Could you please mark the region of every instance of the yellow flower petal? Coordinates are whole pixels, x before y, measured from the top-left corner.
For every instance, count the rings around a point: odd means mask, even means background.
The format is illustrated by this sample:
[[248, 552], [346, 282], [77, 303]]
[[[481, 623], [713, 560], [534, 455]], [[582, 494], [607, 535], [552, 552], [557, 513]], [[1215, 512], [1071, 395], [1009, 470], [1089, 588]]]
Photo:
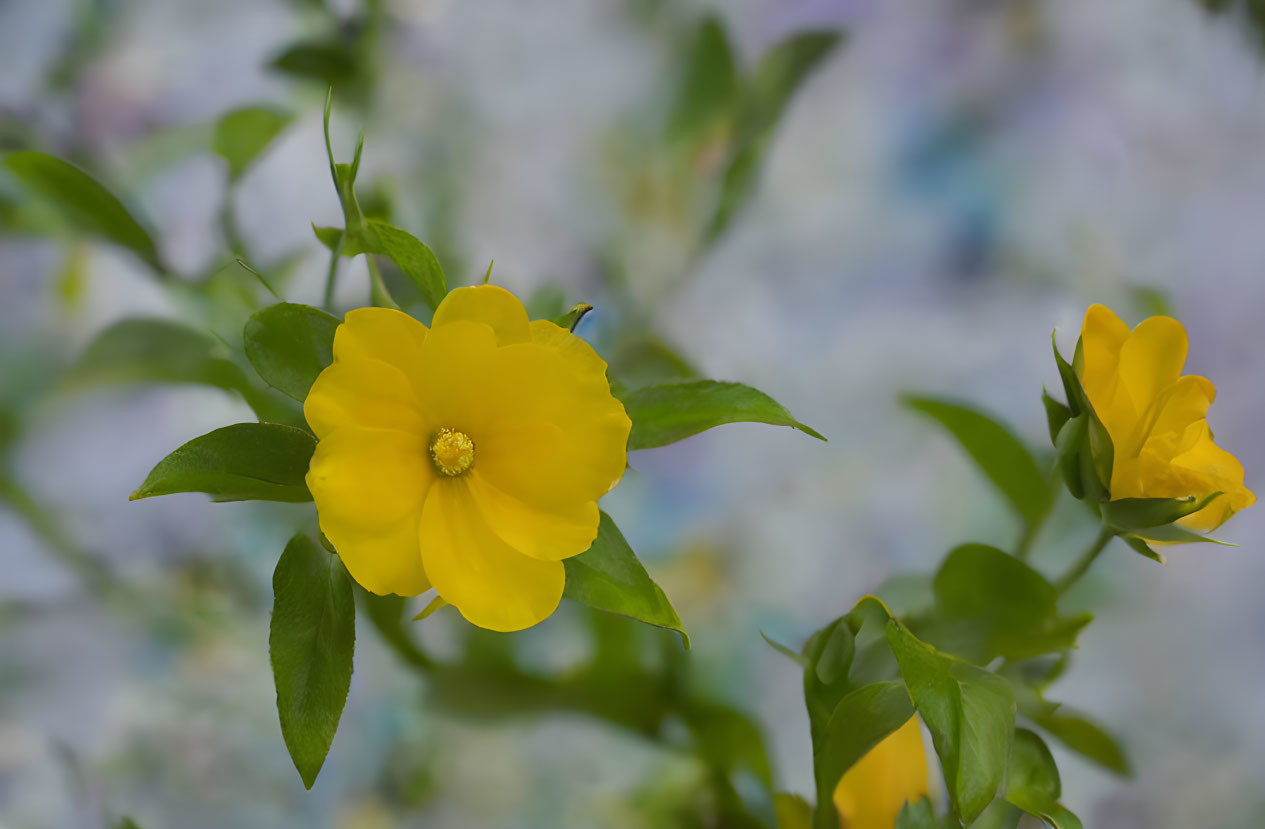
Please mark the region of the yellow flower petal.
[[1181, 323], [1170, 317], [1157, 316], [1146, 319], [1131, 332], [1120, 347], [1118, 369], [1120, 382], [1128, 393], [1138, 414], [1146, 413], [1161, 393], [1177, 381], [1186, 358], [1188, 346], [1187, 334]]
[[357, 358], [335, 362], [324, 370], [316, 379], [304, 403], [304, 416], [319, 439], [343, 425], [396, 430], [418, 434], [426, 432], [418, 401], [407, 378], [399, 368], [378, 360]]
[[333, 431], [318, 442], [306, 479], [320, 515], [366, 527], [379, 526], [401, 520], [406, 514], [419, 510], [435, 475], [422, 437], [397, 431], [348, 427]]
[[394, 365], [411, 378], [419, 367], [422, 346], [427, 336], [427, 327], [410, 316], [398, 310], [382, 308], [362, 308], [349, 311], [335, 333], [333, 356], [335, 360], [375, 359]]
[[1182, 525], [1201, 531], [1209, 531], [1218, 527], [1235, 513], [1252, 505], [1256, 497], [1244, 484], [1244, 470], [1237, 458], [1215, 445], [1211, 431], [1205, 421], [1190, 427], [1197, 436], [1190, 448], [1172, 458], [1172, 466], [1199, 481], [1199, 488], [1190, 492], [1201, 497], [1217, 492], [1224, 493], [1202, 510], [1181, 520]]
[[432, 329], [459, 321], [482, 323], [491, 327], [496, 335], [497, 342], [502, 345], [529, 341], [531, 337], [527, 312], [517, 297], [503, 288], [493, 285], [459, 287], [448, 293], [436, 310], [432, 320]]
[[925, 750], [918, 720], [913, 717], [876, 746], [847, 771], [837, 785], [833, 799], [840, 816], [842, 829], [892, 829], [905, 802], [918, 800], [928, 794], [928, 776]]
[[381, 595], [393, 593], [405, 596], [417, 595], [431, 588], [422, 565], [418, 535], [420, 511], [416, 511], [393, 523], [374, 527], [365, 527], [355, 523], [339, 520], [326, 513], [319, 514], [321, 530], [334, 546], [352, 577], [368, 591]]
[[497, 631], [516, 631], [537, 624], [553, 613], [561, 599], [565, 577], [562, 562], [533, 559], [510, 547], [489, 528], [471, 492], [469, 476], [436, 481], [426, 499], [419, 528], [419, 534], [424, 570], [441, 598], [457, 607], [467, 620], [478, 626]]
[[1096, 303], [1087, 310], [1082, 326], [1081, 345], [1083, 366], [1081, 378], [1083, 386], [1096, 410], [1104, 407], [1114, 391], [1120, 349], [1129, 333], [1129, 328], [1111, 309]]
[[554, 323], [547, 320], [537, 320], [530, 323], [532, 342], [561, 351], [563, 356], [579, 374], [588, 376], [597, 375], [605, 377], [608, 368], [607, 364], [586, 341]]
[[631, 423], [620, 402], [611, 395], [605, 376], [585, 366], [583, 357], [559, 349], [527, 344], [501, 349], [487, 367], [487, 383], [499, 392], [498, 419], [491, 423], [482, 439], [476, 462], [489, 481], [507, 493], [532, 505], [547, 506], [595, 500], [610, 490], [622, 476], [626, 463], [626, 446]]
[[475, 439], [476, 447], [490, 420], [497, 417], [511, 417], [513, 412], [502, 412], [502, 391], [489, 382], [487, 365], [498, 351], [493, 329], [485, 324], [466, 321], [456, 321], [432, 329], [422, 354], [420, 397], [424, 411], [437, 428], [449, 428], [459, 430]]
[[526, 555], [546, 561], [557, 561], [585, 552], [597, 536], [600, 514], [595, 500], [570, 502], [549, 510], [531, 505], [500, 490], [476, 471], [470, 478], [471, 493], [478, 503], [487, 524], [505, 543]]

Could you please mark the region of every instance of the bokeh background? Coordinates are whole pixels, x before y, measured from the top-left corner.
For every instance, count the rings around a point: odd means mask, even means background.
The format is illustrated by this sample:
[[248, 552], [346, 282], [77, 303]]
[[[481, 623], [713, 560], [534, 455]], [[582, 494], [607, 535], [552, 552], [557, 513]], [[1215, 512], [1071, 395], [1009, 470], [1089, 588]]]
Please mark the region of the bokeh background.
[[[73, 159], [121, 193], [154, 228], [163, 257], [186, 283], [212, 274], [221, 312], [207, 325], [235, 348], [250, 275], [221, 261], [227, 246], [282, 282], [286, 299], [319, 304], [328, 256], [310, 229], [340, 219], [320, 132], [326, 80], [336, 82], [334, 144], [345, 158], [365, 127], [362, 189], [438, 252], [453, 283], [472, 283], [495, 258], [494, 280], [523, 295], [599, 306], [579, 331], [602, 349], [630, 316], [708, 376], [756, 385], [831, 439], [822, 445], [790, 430], [738, 424], [630, 458], [634, 471], [605, 504], [691, 630], [693, 680], [754, 718], [766, 736], [780, 789], [811, 792], [811, 754], [797, 668], [760, 641], [761, 631], [794, 644], [896, 572], [927, 570], [961, 540], [1012, 544], [1018, 529], [993, 491], [944, 434], [899, 407], [900, 392], [919, 390], [973, 399], [1043, 446], [1042, 383], [1057, 387], [1047, 336], [1057, 326], [1067, 352], [1087, 303], [1105, 301], [1130, 321], [1170, 308], [1191, 331], [1190, 367], [1219, 386], [1211, 424], [1258, 491], [1265, 485], [1260, 413], [1265, 402], [1265, 81], [1251, 2], [1215, 15], [1191, 0], [952, 0], [736, 0], [726, 3], [410, 0], [370, 5], [272, 0], [0, 0], [0, 147], [40, 149]], [[188, 295], [159, 283], [130, 255], [106, 244], [8, 229], [0, 239], [0, 365], [7, 457], [0, 517], [0, 827], [99, 827], [130, 814], [142, 827], [664, 827], [700, 782], [697, 764], [668, 748], [574, 713], [493, 720], [454, 716], [426, 703], [425, 686], [362, 624], [343, 724], [315, 790], [305, 792], [280, 739], [266, 647], [271, 570], [303, 507], [211, 504], [198, 494], [127, 503], [155, 461], [186, 439], [252, 415], [237, 397], [195, 386], [71, 383], [66, 370], [100, 330], [130, 315], [194, 319]], [[1166, 568], [1114, 547], [1070, 600], [1099, 613], [1053, 696], [1093, 713], [1122, 737], [1137, 770], [1132, 780], [1113, 776], [1056, 747], [1068, 805], [1092, 827], [1229, 829], [1265, 825], [1265, 550], [1265, 509], [1238, 516], [1221, 534], [1241, 546], [1174, 549]], [[745, 67], [783, 36], [807, 26], [846, 32], [846, 39], [801, 86], [773, 135], [753, 198], [714, 245], [698, 242], [694, 185], [717, 175], [706, 135], [665, 141], [656, 129], [677, 100], [689, 41], [706, 12], [717, 16]], [[227, 109], [264, 102], [296, 118], [231, 192], [206, 135]], [[564, 671], [586, 648], [577, 609], [517, 638], [523, 665]], [[1064, 503], [1038, 542], [1037, 564], [1055, 573], [1093, 532], [1074, 504]], [[449, 610], [415, 627], [437, 653], [453, 648], [464, 624]], [[365, 303], [364, 263], [345, 265], [339, 307]], [[327, 61], [276, 60], [299, 42], [345, 45]], [[0, 178], [4, 206], [19, 192]]]

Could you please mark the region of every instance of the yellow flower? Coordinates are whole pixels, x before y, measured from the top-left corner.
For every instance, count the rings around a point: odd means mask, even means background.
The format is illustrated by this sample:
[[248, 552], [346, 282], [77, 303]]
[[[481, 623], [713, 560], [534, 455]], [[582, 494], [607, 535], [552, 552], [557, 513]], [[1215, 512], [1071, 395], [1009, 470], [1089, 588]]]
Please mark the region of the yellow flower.
[[1203, 497], [1223, 492], [1203, 509], [1178, 522], [1203, 532], [1217, 528], [1234, 513], [1253, 504], [1256, 496], [1244, 486], [1244, 467], [1230, 454], [1216, 446], [1205, 416], [1216, 391], [1207, 378], [1180, 374], [1187, 356], [1188, 340], [1184, 327], [1177, 320], [1162, 315], [1149, 318], [1132, 330], [1107, 307], [1095, 304], [1088, 309], [1082, 327], [1080, 378], [1089, 400], [1113, 441], [1114, 457], [1109, 496], [1113, 499]]
[[352, 577], [376, 594], [416, 595], [431, 587], [475, 625], [498, 631], [520, 630], [542, 621], [556, 609], [564, 587], [563, 559], [585, 552], [596, 536], [599, 522], [598, 499], [613, 488], [624, 472], [630, 420], [609, 389], [605, 362], [582, 340], [549, 321], [531, 321], [517, 297], [502, 288], [488, 285], [455, 289], [438, 306], [430, 329], [400, 311], [378, 308], [352, 310], [335, 332], [333, 363], [318, 376], [304, 404], [305, 417], [319, 440], [307, 477], [323, 532], [335, 546]]
[[924, 744], [917, 716], [912, 718], [872, 749], [845, 773], [835, 789], [833, 800], [840, 816], [842, 829], [892, 829], [904, 804], [909, 801], [917, 801], [928, 794], [928, 772]]

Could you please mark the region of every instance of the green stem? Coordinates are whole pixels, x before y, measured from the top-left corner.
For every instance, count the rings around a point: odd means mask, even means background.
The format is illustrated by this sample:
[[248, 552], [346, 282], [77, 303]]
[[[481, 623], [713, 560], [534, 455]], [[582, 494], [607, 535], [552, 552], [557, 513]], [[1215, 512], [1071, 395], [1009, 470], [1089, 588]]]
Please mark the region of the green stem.
[[399, 310], [400, 306], [393, 298], [385, 284], [380, 271], [371, 253], [366, 253], [365, 256], [370, 278], [370, 299], [371, 305]]
[[1055, 585], [1058, 594], [1064, 593], [1084, 575], [1114, 536], [1111, 530], [1104, 528], [1100, 532], [1096, 539], [1081, 555], [1067, 572], [1056, 581]]
[[330, 261], [328, 267], [323, 299], [323, 307], [328, 311], [333, 312], [334, 293], [336, 285], [339, 262], [342, 252], [346, 235], [345, 230], [340, 236], [337, 244], [331, 253]]

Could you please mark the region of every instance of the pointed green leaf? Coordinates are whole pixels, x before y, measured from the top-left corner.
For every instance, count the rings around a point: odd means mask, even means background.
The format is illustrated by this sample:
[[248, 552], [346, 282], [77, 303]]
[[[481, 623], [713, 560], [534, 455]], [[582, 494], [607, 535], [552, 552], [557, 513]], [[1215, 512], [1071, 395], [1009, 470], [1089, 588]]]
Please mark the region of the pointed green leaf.
[[1050, 496], [1045, 479], [1029, 449], [1006, 427], [993, 418], [969, 406], [947, 400], [928, 397], [909, 396], [904, 398], [905, 405], [936, 420], [950, 433], [1027, 523], [1038, 523], [1049, 508]]
[[270, 107], [247, 107], [232, 111], [220, 118], [216, 124], [212, 145], [215, 152], [228, 162], [230, 180], [237, 180], [269, 145], [293, 120], [289, 113]]
[[679, 633], [687, 650], [689, 646], [689, 639], [676, 612], [663, 592], [652, 580], [610, 517], [602, 512], [597, 538], [587, 552], [564, 560], [566, 577], [563, 596], [597, 609], [622, 615]]
[[260, 500], [290, 502], [304, 502], [313, 500], [304, 480], [317, 442], [311, 434], [297, 428], [269, 423], [244, 423], [221, 428], [189, 441], [159, 462], [129, 500], [186, 492], [208, 493], [214, 501]]
[[909, 694], [901, 681], [870, 683], [842, 697], [831, 714], [819, 740], [814, 741], [814, 766], [819, 812], [826, 811], [831, 820], [825, 821], [818, 819], [818, 824], [839, 825], [831, 796], [843, 775], [873, 748], [907, 722], [915, 714]]
[[1063, 620], [1056, 616], [1057, 591], [1042, 575], [1018, 559], [998, 549], [983, 544], [967, 544], [950, 551], [935, 578], [934, 587], [938, 609], [942, 615], [956, 626], [955, 654], [974, 662], [985, 663], [998, 656], [1013, 660], [1029, 658], [1049, 651], [1071, 648], [1079, 631], [1093, 618], [1089, 613]]
[[1039, 726], [1070, 749], [1110, 770], [1125, 776], [1132, 775], [1130, 764], [1123, 750], [1114, 738], [1084, 715], [1061, 706], [1052, 706], [1025, 713]]
[[1219, 492], [1200, 499], [1193, 496], [1182, 498], [1127, 498], [1109, 501], [1101, 505], [1101, 513], [1104, 523], [1116, 529], [1129, 531], [1157, 527], [1175, 522], [1204, 508], [1213, 500], [1223, 494]]
[[1133, 535], [1123, 535], [1119, 536], [1134, 550], [1145, 557], [1161, 564], [1166, 564], [1166, 558], [1160, 553], [1152, 549], [1147, 543], [1146, 539]]
[[311, 386], [321, 371], [332, 362], [332, 349], [335, 332], [340, 322], [337, 318], [319, 309], [307, 305], [292, 303], [279, 303], [255, 312], [246, 323], [243, 334], [246, 356], [260, 377], [269, 385], [297, 401], [304, 401]]
[[5, 158], [5, 165], [11, 174], [29, 190], [53, 203], [64, 217], [83, 232], [108, 240], [131, 250], [154, 269], [163, 272], [154, 241], [118, 198], [92, 177], [77, 167], [53, 156], [34, 151], [10, 152]]
[[691, 382], [664, 384], [631, 391], [623, 394], [622, 401], [633, 425], [627, 449], [634, 450], [665, 446], [719, 425], [738, 422], [758, 422], [791, 427], [824, 441], [819, 433], [796, 420], [788, 410], [763, 393], [743, 384], [704, 380]]
[[384, 255], [391, 259], [405, 276], [415, 284], [427, 304], [434, 310], [447, 294], [446, 276], [438, 260], [430, 248], [408, 232], [377, 219], [368, 219], [360, 247], [366, 252]]
[[1145, 528], [1137, 531], [1134, 535], [1148, 542], [1167, 544], [1210, 543], [1222, 546], [1237, 546], [1188, 529], [1178, 524], [1171, 524], [1166, 526]]
[[574, 332], [579, 323], [587, 314], [593, 310], [593, 306], [585, 303], [578, 303], [565, 313], [558, 316], [553, 320], [555, 324], [569, 331]]
[[269, 632], [269, 652], [277, 693], [277, 704], [283, 737], [295, 766], [308, 790], [313, 786], [334, 738], [348, 693], [353, 664], [355, 633], [355, 612], [352, 583], [340, 559], [321, 548], [302, 533], [290, 539], [273, 574], [274, 601]]
[[1064, 424], [1073, 416], [1069, 407], [1053, 398], [1043, 388], [1042, 400], [1047, 416], [1047, 425], [1052, 445], [1057, 443], [1057, 437]]
[[761, 631], [761, 636], [767, 644], [786, 657], [802, 667], [807, 667], [808, 663], [807, 657], [791, 648], [773, 639]]
[[887, 636], [913, 703], [931, 732], [956, 815], [969, 825], [993, 799], [1004, 774], [1016, 717], [1016, 705], [1009, 683], [997, 675], [942, 654], [917, 639], [894, 620], [888, 625]]

